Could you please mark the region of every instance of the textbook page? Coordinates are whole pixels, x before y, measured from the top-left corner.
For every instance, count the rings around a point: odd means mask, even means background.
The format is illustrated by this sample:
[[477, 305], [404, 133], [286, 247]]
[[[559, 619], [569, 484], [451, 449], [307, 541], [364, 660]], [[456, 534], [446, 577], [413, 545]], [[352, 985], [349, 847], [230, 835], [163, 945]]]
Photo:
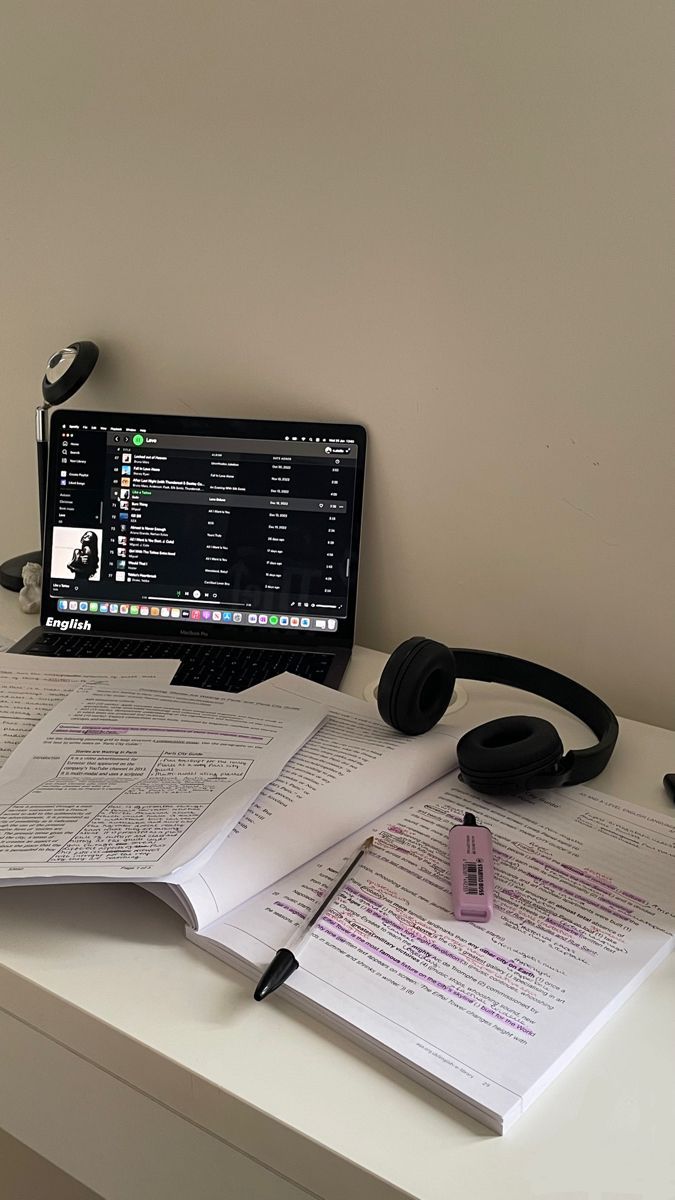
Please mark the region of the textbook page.
[[[317, 931], [300, 954], [300, 967], [280, 991], [489, 1125], [503, 1132], [670, 951], [675, 930], [675, 820], [650, 810], [633, 808], [584, 787], [529, 793], [511, 803], [474, 794], [453, 776], [427, 789], [202, 932], [187, 936], [256, 978], [323, 893], [369, 831], [376, 843], [317, 924]], [[495, 863], [495, 918], [483, 925], [456, 921], [452, 914], [447, 865], [448, 833], [470, 811], [492, 831]]]
[[169, 683], [181, 663], [177, 660], [140, 660], [53, 658], [11, 654], [0, 658], [0, 767], [35, 726], [59, 701], [83, 684], [103, 684], [114, 681], [141, 679], [160, 684]]
[[83, 687], [61, 701], [11, 755], [0, 774], [0, 880], [59, 878], [143, 880], [177, 876], [189, 866], [192, 874], [232, 828], [259, 793], [325, 718], [321, 707], [288, 698], [266, 701], [193, 688], [136, 685]]
[[[202, 927], [233, 908], [422, 787], [446, 774], [456, 763], [456, 732], [443, 725], [420, 737], [406, 737], [387, 726], [372, 705], [287, 673], [248, 690], [245, 696], [309, 703], [329, 712], [325, 723], [267, 786], [195, 878], [182, 880], [174, 905], [194, 927]], [[161, 891], [161, 885], [152, 892], [172, 903]]]

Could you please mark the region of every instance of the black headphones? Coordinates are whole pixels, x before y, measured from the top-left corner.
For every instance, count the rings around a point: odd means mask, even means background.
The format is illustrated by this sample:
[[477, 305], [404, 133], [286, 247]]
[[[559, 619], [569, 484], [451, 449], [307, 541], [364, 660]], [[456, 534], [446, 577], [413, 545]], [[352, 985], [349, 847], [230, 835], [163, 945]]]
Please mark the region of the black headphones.
[[537, 717], [512, 716], [490, 721], [462, 735], [456, 747], [462, 780], [477, 791], [495, 795], [509, 795], [526, 789], [570, 785], [587, 781], [599, 774], [608, 763], [618, 737], [618, 722], [612, 710], [598, 697], [574, 680], [533, 662], [498, 653], [466, 649], [454, 649], [420, 636], [404, 641], [389, 657], [378, 686], [378, 709], [384, 721], [404, 734], [417, 735], [427, 731], [440, 720], [449, 704], [457, 677], [496, 683], [529, 691], [561, 706], [588, 725], [599, 741], [595, 746], [565, 753], [558, 731], [547, 721]]

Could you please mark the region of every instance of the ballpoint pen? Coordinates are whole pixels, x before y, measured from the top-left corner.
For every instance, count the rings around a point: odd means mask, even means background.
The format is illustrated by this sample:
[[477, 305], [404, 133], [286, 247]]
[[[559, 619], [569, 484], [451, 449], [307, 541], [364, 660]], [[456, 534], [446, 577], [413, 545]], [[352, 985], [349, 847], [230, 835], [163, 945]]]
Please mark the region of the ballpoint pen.
[[296, 954], [304, 943], [310, 938], [313, 928], [336, 894], [373, 843], [374, 839], [372, 835], [364, 842], [315, 911], [295, 931], [285, 947], [279, 949], [259, 980], [254, 992], [254, 999], [260, 1001], [282, 985], [299, 966]]

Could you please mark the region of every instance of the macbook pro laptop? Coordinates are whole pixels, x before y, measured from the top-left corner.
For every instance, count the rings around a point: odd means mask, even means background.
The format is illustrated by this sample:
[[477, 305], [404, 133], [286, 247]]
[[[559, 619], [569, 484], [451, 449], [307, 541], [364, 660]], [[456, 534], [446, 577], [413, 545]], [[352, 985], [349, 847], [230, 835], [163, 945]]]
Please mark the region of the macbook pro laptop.
[[13, 652], [52, 656], [177, 657], [182, 661], [173, 683], [237, 692], [286, 670], [337, 688], [353, 647], [366, 442], [362, 426], [337, 423], [265, 421], [72, 411], [64, 409], [51, 415], [40, 625], [12, 648]]

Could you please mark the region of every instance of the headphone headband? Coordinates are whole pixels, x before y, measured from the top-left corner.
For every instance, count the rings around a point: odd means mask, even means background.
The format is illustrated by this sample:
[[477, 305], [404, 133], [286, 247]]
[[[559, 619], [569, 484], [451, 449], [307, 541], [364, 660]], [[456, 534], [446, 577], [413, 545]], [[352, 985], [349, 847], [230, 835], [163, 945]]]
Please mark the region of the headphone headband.
[[515, 657], [495, 652], [453, 648], [457, 677], [495, 683], [527, 691], [557, 704], [588, 725], [598, 740], [598, 745], [582, 749], [569, 751], [565, 758], [565, 768], [572, 771], [565, 783], [581, 783], [593, 778], [603, 770], [609, 761], [618, 737], [619, 729], [616, 717], [608, 705], [588, 689], [572, 679], [539, 664]]

